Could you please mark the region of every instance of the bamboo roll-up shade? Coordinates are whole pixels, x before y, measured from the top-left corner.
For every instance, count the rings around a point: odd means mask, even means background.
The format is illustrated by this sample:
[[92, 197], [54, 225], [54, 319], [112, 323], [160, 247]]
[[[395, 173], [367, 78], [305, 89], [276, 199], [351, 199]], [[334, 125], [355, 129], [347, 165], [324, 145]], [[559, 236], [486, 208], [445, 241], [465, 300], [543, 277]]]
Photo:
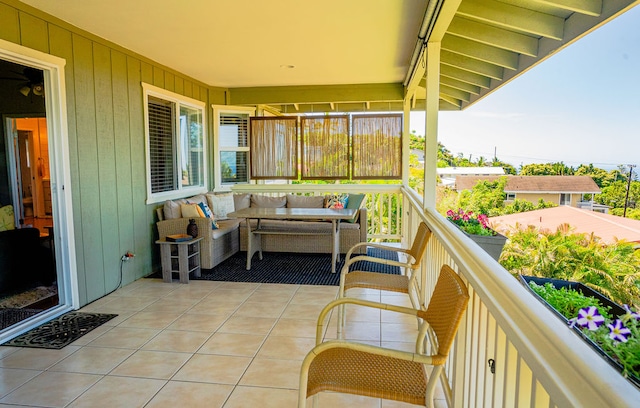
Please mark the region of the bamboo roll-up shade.
[[255, 179], [298, 179], [298, 170], [297, 165], [298, 161], [297, 142], [298, 137], [297, 122], [297, 117], [251, 117], [250, 122], [250, 155], [251, 177]]
[[344, 114], [339, 116], [301, 117], [302, 149], [302, 179], [348, 179], [349, 175], [349, 116]]
[[352, 143], [353, 147], [352, 172], [352, 179], [402, 179], [402, 114], [387, 114], [383, 115], [352, 115]]

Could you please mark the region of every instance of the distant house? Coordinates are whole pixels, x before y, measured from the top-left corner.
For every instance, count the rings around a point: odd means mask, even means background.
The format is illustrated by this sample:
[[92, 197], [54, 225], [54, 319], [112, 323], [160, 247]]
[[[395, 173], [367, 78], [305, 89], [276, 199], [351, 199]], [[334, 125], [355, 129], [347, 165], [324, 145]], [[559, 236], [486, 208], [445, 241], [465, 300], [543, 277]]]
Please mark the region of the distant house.
[[564, 224], [568, 224], [578, 233], [593, 234], [601, 238], [604, 243], [613, 243], [617, 240], [625, 240], [636, 244], [640, 248], [640, 221], [607, 214], [599, 213], [567, 206], [556, 207], [490, 218], [490, 222], [493, 228], [499, 232], [504, 233], [519, 223], [522, 227], [533, 226], [540, 230], [556, 231], [558, 227]]
[[[516, 199], [529, 201], [535, 204], [541, 199], [563, 206], [569, 206], [602, 212], [606, 212], [607, 207], [597, 205], [593, 201], [593, 195], [601, 193], [600, 189], [590, 176], [507, 176], [507, 182], [505, 188], [505, 203], [510, 203]], [[470, 190], [479, 180], [496, 181], [500, 176], [457, 176], [455, 185], [456, 191]]]
[[445, 167], [443, 168], [437, 168], [436, 172], [440, 179], [440, 184], [442, 185], [451, 187], [455, 185], [457, 176], [483, 177], [486, 176], [497, 176], [504, 175], [506, 171], [501, 167]]

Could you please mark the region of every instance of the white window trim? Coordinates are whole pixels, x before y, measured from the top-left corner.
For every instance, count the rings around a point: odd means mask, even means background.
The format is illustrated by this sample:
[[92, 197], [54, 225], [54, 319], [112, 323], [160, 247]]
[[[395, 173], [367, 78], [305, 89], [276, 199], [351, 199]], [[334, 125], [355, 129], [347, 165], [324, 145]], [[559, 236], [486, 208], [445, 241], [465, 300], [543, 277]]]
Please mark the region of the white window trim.
[[[256, 115], [256, 108], [254, 107], [223, 105], [211, 105], [214, 113], [214, 131], [215, 161], [217, 164], [215, 167], [214, 182], [215, 180], [214, 191], [231, 191], [234, 184], [247, 184], [245, 183], [222, 184], [222, 178], [221, 173], [222, 167], [219, 162], [221, 151], [244, 151], [248, 152], [247, 156], [247, 171], [250, 171], [250, 144], [248, 139], [247, 142], [247, 147], [242, 147], [234, 148], [220, 149], [219, 133], [220, 119], [220, 113], [234, 113], [247, 114], [251, 117]], [[250, 179], [248, 183], [252, 183]]]
[[[206, 103], [198, 100], [174, 93], [147, 83], [142, 82], [143, 94], [145, 142], [146, 166], [147, 199], [145, 204], [152, 204], [178, 198], [195, 195], [207, 192], [208, 180], [208, 174], [207, 133]], [[203, 186], [192, 186], [183, 188], [179, 185], [177, 190], [159, 193], [152, 193], [150, 179], [151, 170], [150, 163], [149, 134], [148, 105], [148, 96], [154, 96], [177, 104], [176, 125], [176, 129], [180, 129], [179, 122], [179, 105], [185, 106], [195, 109], [199, 109], [202, 113], [203, 141]], [[180, 143], [177, 143], [177, 156], [180, 157]]]
[[55, 258], [58, 281], [59, 304], [26, 321], [21, 322], [5, 330], [0, 336], [0, 344], [57, 316], [80, 307], [73, 214], [71, 179], [71, 166], [69, 156], [69, 137], [67, 121], [67, 104], [65, 80], [65, 60], [61, 58], [17, 44], [0, 39], [0, 58], [19, 64], [43, 70], [46, 96], [45, 100], [50, 162], [52, 203], [55, 240], [62, 245], [55, 245]]
[[[573, 198], [571, 193], [560, 193], [559, 200], [559, 205], [570, 206], [572, 205], [572, 200]], [[563, 196], [568, 196], [568, 200], [565, 200], [564, 204], [562, 201], [563, 199]]]

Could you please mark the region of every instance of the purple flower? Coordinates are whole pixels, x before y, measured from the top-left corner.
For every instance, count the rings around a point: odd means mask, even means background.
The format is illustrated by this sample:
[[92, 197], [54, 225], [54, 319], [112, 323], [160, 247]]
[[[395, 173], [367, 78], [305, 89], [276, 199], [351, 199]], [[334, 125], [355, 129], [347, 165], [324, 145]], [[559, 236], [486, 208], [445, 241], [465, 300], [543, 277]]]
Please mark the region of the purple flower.
[[635, 318], [636, 320], [640, 320], [640, 313], [634, 312], [633, 312], [627, 304], [624, 304], [623, 306], [626, 312], [626, 313], [624, 316], [625, 321], [631, 318]]
[[587, 327], [588, 329], [593, 331], [598, 329], [599, 326], [603, 324], [604, 318], [598, 311], [598, 310], [595, 306], [591, 306], [579, 310], [578, 315], [576, 322], [580, 327]]
[[612, 340], [620, 342], [626, 342], [628, 337], [631, 332], [628, 328], [625, 327], [621, 319], [616, 319], [613, 324], [608, 324], [607, 326], [610, 330], [609, 336]]

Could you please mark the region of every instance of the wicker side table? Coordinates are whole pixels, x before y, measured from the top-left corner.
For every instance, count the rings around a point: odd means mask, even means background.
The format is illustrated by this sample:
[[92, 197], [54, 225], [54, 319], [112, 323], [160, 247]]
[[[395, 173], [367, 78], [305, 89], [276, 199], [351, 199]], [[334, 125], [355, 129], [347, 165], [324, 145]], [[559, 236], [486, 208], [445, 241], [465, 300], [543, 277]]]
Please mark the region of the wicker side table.
[[155, 242], [160, 245], [163, 281], [170, 283], [172, 282], [172, 274], [176, 271], [179, 275], [179, 279], [180, 283], [189, 283], [189, 275], [192, 271], [195, 277], [199, 277], [201, 273], [200, 262], [200, 243], [202, 236], [188, 241], [168, 241], [165, 239], [161, 239]]

